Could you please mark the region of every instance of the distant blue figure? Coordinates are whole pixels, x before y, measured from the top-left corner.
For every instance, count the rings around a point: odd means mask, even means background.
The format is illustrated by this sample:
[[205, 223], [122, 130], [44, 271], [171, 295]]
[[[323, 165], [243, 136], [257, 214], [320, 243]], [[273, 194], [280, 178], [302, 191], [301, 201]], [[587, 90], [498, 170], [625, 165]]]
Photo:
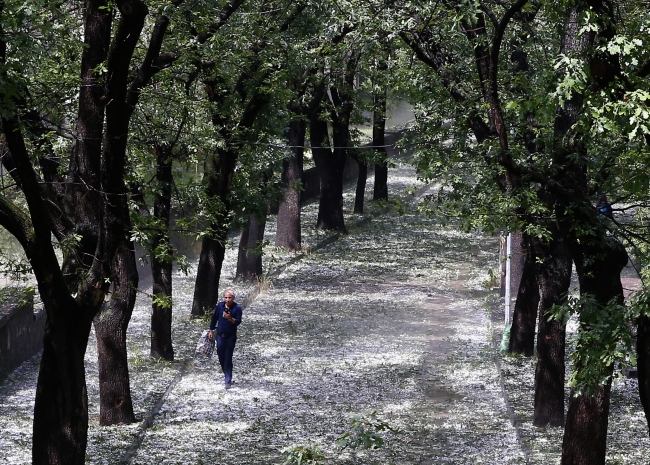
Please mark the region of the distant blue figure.
[[612, 207], [610, 203], [608, 203], [607, 196], [603, 194], [600, 198], [598, 205], [596, 207], [600, 214], [614, 220], [613, 215]]

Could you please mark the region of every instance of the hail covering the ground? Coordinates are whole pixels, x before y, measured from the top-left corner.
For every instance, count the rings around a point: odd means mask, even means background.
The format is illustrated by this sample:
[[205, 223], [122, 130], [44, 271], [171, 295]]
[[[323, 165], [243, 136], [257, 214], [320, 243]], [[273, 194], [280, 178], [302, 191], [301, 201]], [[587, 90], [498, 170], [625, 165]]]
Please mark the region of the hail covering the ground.
[[[151, 283], [145, 280], [128, 331], [131, 388], [137, 417], [145, 419], [164, 396], [160, 411], [138, 443], [143, 425], [100, 427], [95, 337], [90, 338], [86, 359], [90, 420], [87, 464], [115, 464], [128, 457], [132, 464], [282, 464], [292, 446], [318, 451], [332, 464], [551, 464], [560, 462], [562, 429], [532, 427], [534, 358], [502, 357], [495, 365], [496, 343], [503, 330], [501, 311], [503, 304], [491, 287], [489, 270], [498, 268], [498, 239], [477, 233], [465, 234], [416, 212], [418, 197], [426, 191], [409, 165], [397, 165], [389, 174], [389, 196], [409, 206], [402, 215], [393, 210], [361, 223], [362, 216], [349, 214], [346, 220], [352, 232], [322, 249], [315, 246], [330, 234], [314, 230], [318, 204], [312, 203], [303, 209], [303, 256], [281, 272], [245, 310], [234, 358], [234, 388], [226, 392], [216, 359], [193, 359], [195, 343], [208, 322], [189, 319], [194, 281], [193, 274], [174, 273], [173, 333], [176, 361], [170, 364], [149, 359]], [[21, 366], [0, 387], [0, 448], [4, 464], [30, 464], [33, 405], [39, 359], [35, 357]], [[618, 380], [613, 386], [607, 464], [650, 464], [650, 442], [635, 380]], [[390, 426], [390, 430], [374, 431], [384, 442], [378, 449], [340, 448], [336, 439], [354, 430], [354, 417]], [[222, 270], [221, 289], [234, 288], [241, 303], [253, 287], [233, 283], [237, 252], [234, 238]], [[266, 245], [264, 259], [267, 273], [277, 269], [296, 256]], [[266, 237], [272, 245], [275, 233], [274, 218], [268, 220]], [[352, 211], [353, 186], [345, 193], [345, 211]], [[512, 415], [522, 423], [517, 428], [512, 425]], [[576, 331], [575, 323], [569, 324], [569, 334]], [[367, 199], [373, 186], [369, 179]]]

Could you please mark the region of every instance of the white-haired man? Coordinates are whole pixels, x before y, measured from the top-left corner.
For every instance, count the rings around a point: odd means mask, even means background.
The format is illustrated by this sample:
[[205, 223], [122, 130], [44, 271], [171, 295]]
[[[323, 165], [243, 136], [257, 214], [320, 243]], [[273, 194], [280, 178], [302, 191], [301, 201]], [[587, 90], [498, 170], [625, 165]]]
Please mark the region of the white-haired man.
[[218, 303], [211, 320], [209, 338], [212, 338], [216, 327], [216, 342], [218, 359], [225, 377], [225, 388], [230, 390], [232, 382], [233, 361], [232, 363], [234, 349], [237, 337], [237, 327], [241, 324], [242, 314], [242, 309], [240, 305], [235, 302], [235, 295], [232, 290], [228, 289], [223, 292], [224, 301]]

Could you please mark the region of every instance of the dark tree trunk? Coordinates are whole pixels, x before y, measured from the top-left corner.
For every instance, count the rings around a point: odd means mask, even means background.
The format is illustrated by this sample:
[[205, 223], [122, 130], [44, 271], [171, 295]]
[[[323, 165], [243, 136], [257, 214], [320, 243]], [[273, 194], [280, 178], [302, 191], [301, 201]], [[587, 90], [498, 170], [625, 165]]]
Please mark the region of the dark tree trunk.
[[257, 282], [262, 276], [262, 246], [266, 221], [266, 215], [256, 219], [256, 215], [251, 215], [247, 224], [242, 230], [239, 247], [237, 267], [236, 275], [236, 279], [246, 282], [251, 283]]
[[[108, 263], [113, 289], [110, 301], [93, 320], [97, 338], [100, 391], [100, 424], [105, 425], [131, 423], [135, 421], [130, 390], [126, 343], [126, 333], [135, 303], [138, 281], [137, 263], [130, 237], [132, 228], [126, 196], [127, 190], [124, 180], [129, 122], [133, 109], [127, 103], [127, 93], [132, 56], [140, 36], [148, 10], [142, 2], [132, 2], [129, 9], [123, 9], [107, 59], [106, 101], [111, 103], [106, 108], [106, 122], [103, 135], [101, 172], [103, 201], [103, 221], [98, 249], [100, 257], [104, 257]], [[107, 266], [97, 261], [93, 266]]]
[[[560, 217], [565, 216], [573, 227], [573, 234], [588, 230], [588, 234], [573, 237], [571, 241], [572, 254], [580, 282], [580, 297], [594, 298], [596, 305], [583, 306], [580, 310], [580, 331], [585, 332], [590, 330], [590, 319], [599, 317], [600, 309], [613, 300], [623, 305], [623, 294], [620, 278], [620, 272], [627, 262], [627, 254], [621, 245], [608, 237], [594, 210], [589, 197], [589, 185], [585, 175], [586, 167], [579, 160], [587, 153], [584, 147], [586, 135], [579, 132], [572, 134], [583, 111], [583, 95], [574, 92], [563, 106], [557, 106], [554, 124], [554, 144], [553, 163], [558, 169], [558, 182], [572, 193], [575, 199], [560, 199], [566, 211]], [[605, 377], [606, 383], [578, 395], [572, 391], [567, 414], [562, 451], [562, 465], [602, 465], [605, 460], [612, 366], [605, 366], [601, 360], [585, 360], [577, 359], [574, 370], [579, 371], [586, 369], [583, 363], [589, 363], [589, 371], [594, 371]], [[577, 2], [569, 7], [566, 17], [560, 51], [569, 57], [589, 63], [599, 52], [590, 48], [596, 43], [609, 39], [615, 35], [615, 9], [611, 2], [606, 1]], [[593, 20], [598, 23], [597, 31], [582, 32], [580, 19], [585, 11], [594, 12]], [[593, 75], [592, 87], [594, 92], [598, 86], [606, 86], [607, 82]], [[607, 60], [612, 66], [613, 75], [617, 74], [617, 58], [608, 56]], [[594, 337], [590, 342], [596, 351], [605, 349], [597, 346], [602, 343]]]
[[[21, 244], [31, 265], [38, 284], [38, 289], [47, 313], [42, 356], [35, 396], [32, 444], [32, 463], [37, 465], [46, 464], [66, 464], [81, 465], [85, 462], [88, 421], [84, 358], [91, 326], [92, 319], [104, 298], [106, 289], [104, 276], [96, 274], [92, 270], [86, 274], [86, 279], [77, 289], [77, 298], [73, 297], [54, 251], [46, 204], [42, 196], [39, 182], [30, 160], [20, 128], [18, 119], [14, 116], [8, 119], [2, 118], [4, 136], [11, 151], [29, 208], [29, 216], [18, 207], [8, 208], [4, 202], [0, 218], [2, 224]], [[3, 43], [0, 39], [0, 59], [4, 62]], [[97, 197], [88, 197], [86, 201], [94, 201]]]
[[543, 244], [539, 238], [530, 237], [535, 254], [541, 261], [537, 274], [540, 296], [538, 333], [537, 340], [537, 362], [535, 374], [535, 394], [533, 424], [539, 427], [550, 426], [562, 426], [564, 422], [565, 351], [565, 325], [561, 321], [549, 320], [548, 312], [553, 305], [560, 305], [565, 302], [570, 285], [572, 268], [572, 260], [566, 239], [561, 236], [557, 230], [550, 244]]
[[639, 316], [637, 327], [637, 339], [636, 344], [639, 391], [640, 398], [644, 411], [649, 430], [650, 430], [650, 317], [646, 315]]
[[155, 234], [152, 242], [151, 261], [154, 301], [152, 305], [151, 334], [151, 357], [158, 359], [173, 360], [174, 356], [171, 333], [172, 327], [172, 253], [169, 232], [172, 186], [173, 179], [172, 168], [171, 146], [162, 147], [156, 146], [157, 162], [157, 185], [159, 189], [154, 202], [154, 216], [160, 229]]
[[375, 176], [374, 183], [373, 200], [388, 200], [387, 177], [388, 179], [387, 152], [385, 145], [386, 112], [387, 106], [386, 90], [384, 87], [383, 91], [374, 95], [373, 128], [373, 134], [372, 143], [375, 154]]
[[320, 195], [318, 219], [316, 227], [320, 229], [331, 230], [348, 233], [344, 223], [343, 208], [343, 187], [342, 178], [345, 161], [345, 155], [339, 150], [334, 152], [328, 147], [323, 145], [328, 139], [327, 123], [319, 119], [317, 113], [310, 117], [310, 139], [313, 157], [320, 179]]
[[[96, 254], [102, 220], [100, 195], [100, 167], [105, 98], [104, 87], [95, 85], [98, 78], [96, 69], [107, 57], [111, 37], [112, 17], [107, 1], [88, 1], [85, 14], [84, 47], [82, 56], [78, 114], [75, 132], [78, 137], [71, 154], [64, 210], [74, 224], [74, 233], [82, 237], [76, 253], [67, 253], [64, 262], [66, 282], [55, 283], [61, 270], [53, 267], [44, 273], [38, 272], [47, 257], [40, 252], [30, 258], [39, 284], [39, 290], [48, 314], [41, 363], [35, 397], [32, 448], [32, 464], [81, 465], [85, 463], [88, 425], [88, 406], [85, 376], [84, 357], [93, 317], [99, 305], [84, 307], [72, 298], [68, 289], [79, 289], [77, 301], [81, 301], [88, 297], [87, 291], [77, 278], [83, 272], [90, 283], [98, 276], [90, 270]], [[5, 134], [21, 175], [21, 181], [29, 203], [30, 195], [26, 166], [21, 167], [21, 151], [12, 139], [20, 133], [17, 127], [9, 129], [3, 120]], [[32, 200], [29, 211], [33, 219], [37, 209]], [[34, 221], [35, 227], [48, 225], [46, 221]], [[96, 292], [102, 296], [101, 286]]]
[[113, 287], [113, 293], [109, 302], [105, 303], [103, 307], [93, 320], [97, 342], [100, 397], [100, 425], [129, 424], [136, 421], [131, 398], [126, 341], [126, 332], [135, 302], [138, 283], [137, 265], [134, 248], [132, 243], [120, 245], [116, 254], [111, 268], [114, 274]]
[[75, 316], [77, 321], [53, 326], [48, 318], [45, 331], [43, 351], [38, 378], [34, 409], [32, 460], [33, 465], [66, 465], [70, 464], [81, 465], [85, 463], [88, 425], [88, 404], [85, 374], [84, 358], [91, 322], [79, 317], [80, 310], [76, 306], [75, 302], [70, 299], [71, 310], [69, 316]]
[[[224, 148], [219, 148], [206, 162], [204, 179], [207, 195], [216, 202], [220, 202], [220, 210], [215, 216], [210, 226], [213, 234], [203, 239], [196, 279], [191, 315], [197, 318], [214, 309], [219, 299], [219, 283], [230, 219], [231, 207], [229, 199], [232, 181], [239, 152], [238, 146], [229, 144]], [[259, 114], [269, 101], [270, 95], [259, 92], [261, 86], [252, 87], [258, 90], [249, 97], [244, 90], [250, 78], [261, 65], [261, 60], [253, 60], [251, 68], [243, 71], [239, 78], [238, 86], [243, 86], [241, 91], [235, 89], [246, 103], [245, 108], [236, 126], [243, 131], [252, 128]], [[220, 128], [220, 136], [226, 142], [237, 138], [229, 128], [232, 123], [226, 119], [225, 115], [217, 111], [212, 116], [213, 125]], [[204, 82], [210, 100], [217, 107], [222, 104], [223, 92], [215, 92], [216, 82]]]
[[358, 156], [354, 158], [358, 165], [358, 175], [356, 187], [354, 209], [354, 213], [361, 214], [363, 213], [365, 191], [367, 180], [368, 167], [367, 163], [363, 157]]
[[539, 301], [539, 286], [537, 281], [536, 258], [531, 242], [531, 238], [526, 234], [522, 234], [522, 241], [525, 249], [524, 262], [513, 315], [512, 325], [510, 333], [509, 350], [512, 353], [517, 353], [532, 356], [534, 353], [535, 331]]
[[[607, 379], [606, 383], [595, 388], [593, 393], [582, 393], [578, 395], [572, 390], [566, 421], [562, 452], [562, 465], [605, 465], [608, 418], [610, 403], [611, 377], [614, 367], [610, 365], [600, 368]], [[584, 238], [575, 244], [574, 253], [576, 268], [579, 278], [581, 296], [590, 296], [594, 298], [598, 307], [581, 309], [580, 320], [581, 330], [589, 330], [589, 319], [593, 318], [592, 312], [597, 312], [612, 301], [619, 305], [624, 305], [623, 289], [620, 278], [620, 273], [627, 263], [628, 257], [625, 248], [613, 238], [604, 236], [602, 228], [598, 231], [600, 236]], [[576, 364], [576, 370], [583, 369], [579, 360]], [[593, 219], [592, 226], [598, 226], [598, 219]], [[591, 363], [602, 363], [599, 359]], [[592, 220], [596, 213], [591, 212]], [[591, 343], [597, 344], [598, 340]]]
[[353, 87], [358, 58], [357, 53], [353, 53], [347, 62], [346, 67], [336, 87], [331, 87], [330, 91], [333, 107], [330, 111], [330, 115], [332, 123], [333, 157], [341, 168], [341, 199], [342, 197], [342, 175], [348, 155], [351, 155], [359, 167], [355, 197], [354, 213], [362, 213], [367, 175], [367, 163], [363, 157], [354, 153], [350, 154], [351, 139], [350, 130], [351, 115], [354, 107]]
[[230, 223], [230, 205], [227, 201], [232, 177], [234, 172], [237, 155], [232, 151], [221, 150], [211, 158], [206, 166], [206, 189], [210, 197], [221, 203], [219, 208], [220, 212], [212, 224], [213, 236], [205, 236], [201, 244], [201, 249], [194, 287], [194, 297], [192, 303], [192, 317], [199, 317], [211, 312], [219, 301], [219, 281], [221, 277], [221, 269], [226, 251], [226, 240]]
[[174, 359], [174, 351], [172, 343], [172, 315], [173, 315], [171, 303], [172, 293], [172, 262], [167, 260], [152, 258], [151, 268], [152, 267], [153, 290], [154, 296], [161, 296], [160, 303], [152, 302], [151, 334], [151, 357], [171, 361]]
[[611, 385], [611, 380], [604, 386], [599, 387], [593, 395], [577, 395], [572, 388], [568, 409], [562, 448], [562, 465], [605, 465], [606, 443]]
[[[123, 178], [128, 121], [131, 113], [125, 104], [132, 52], [139, 40], [147, 9], [142, 1], [134, 0], [121, 9], [119, 24], [113, 29], [112, 19], [114, 14], [108, 2], [91, 0], [84, 4], [84, 46], [81, 61], [81, 77], [74, 143], [71, 153], [66, 186], [43, 187], [54, 195], [48, 197], [41, 192], [15, 117], [3, 121], [4, 134], [20, 177], [20, 185], [27, 201], [33, 234], [24, 234], [12, 218], [3, 217], [4, 225], [20, 240], [31, 263], [48, 316], [34, 408], [34, 425], [32, 455], [34, 464], [85, 464], [88, 421], [84, 363], [84, 357], [91, 325], [107, 295], [110, 280], [114, 287], [114, 296], [109, 307], [97, 317], [100, 383], [101, 422], [123, 422], [132, 417], [125, 346], [122, 342], [132, 305], [137, 279], [133, 250], [128, 240], [130, 228]], [[59, 266], [50, 241], [53, 232], [60, 241], [75, 234], [81, 237], [75, 250], [64, 250], [64, 271]], [[54, 221], [48, 221], [46, 211], [55, 203], [54, 199], [62, 203], [49, 210], [59, 217]], [[45, 167], [45, 178], [49, 181], [59, 176]], [[160, 51], [150, 47], [148, 66]], [[12, 213], [25, 225], [30, 222], [17, 210]], [[5, 60], [4, 42], [0, 38], [0, 59]], [[17, 97], [0, 94], [5, 104]], [[106, 388], [108, 376], [115, 377], [117, 382]], [[134, 86], [134, 97], [146, 80], [140, 80], [140, 87]], [[99, 71], [99, 64], [105, 64], [108, 72]], [[111, 46], [111, 33], [114, 29], [116, 37]], [[107, 405], [107, 400], [119, 405]], [[146, 62], [139, 71], [147, 68]]]
[[221, 270], [225, 253], [225, 246], [216, 238], [211, 238], [207, 237], [203, 239], [197, 272], [193, 299], [192, 316], [198, 317], [210, 312], [214, 309], [219, 300], [219, 292], [218, 290]]
[[277, 218], [277, 227], [275, 245], [293, 251], [301, 250], [301, 181], [303, 170], [304, 147], [306, 132], [306, 121], [299, 119], [291, 122], [289, 128], [289, 143], [292, 152], [291, 156], [283, 161], [282, 181], [284, 188], [283, 199], [279, 206]]

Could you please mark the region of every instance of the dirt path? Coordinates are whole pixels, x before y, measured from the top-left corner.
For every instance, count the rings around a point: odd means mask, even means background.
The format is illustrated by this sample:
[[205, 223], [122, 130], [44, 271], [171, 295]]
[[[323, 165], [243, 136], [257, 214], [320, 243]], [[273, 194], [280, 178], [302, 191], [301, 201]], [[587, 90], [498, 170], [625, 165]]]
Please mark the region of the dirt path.
[[[235, 355], [235, 386], [225, 392], [216, 359], [190, 362], [195, 340], [205, 323], [188, 320], [182, 309], [189, 308], [194, 277], [175, 276], [174, 337], [177, 363], [155, 363], [148, 358], [149, 301], [145, 292], [139, 300], [129, 330], [130, 369], [136, 415], [149, 416], [157, 403], [161, 408], [144, 435], [140, 434], [142, 425], [102, 428], [97, 425], [96, 353], [91, 339], [86, 360], [91, 418], [87, 464], [114, 464], [125, 458], [135, 464], [281, 464], [287, 447], [317, 447], [330, 463], [353, 464], [527, 463], [503, 402], [484, 290], [487, 272], [497, 261], [497, 241], [457, 232], [410, 210], [401, 216], [393, 211], [367, 221], [339, 240], [296, 261], [273, 280], [273, 286], [246, 308]], [[9, 455], [9, 464], [30, 463], [31, 413], [38, 360], [33, 360], [19, 369], [0, 389], [0, 445]], [[377, 450], [337, 449], [337, 437], [354, 430], [351, 419], [373, 420], [372, 412], [395, 431], [378, 433], [386, 442]], [[415, 179], [411, 167], [400, 167], [391, 176], [393, 198]], [[313, 221], [309, 208], [305, 211], [305, 225]], [[222, 284], [231, 287], [227, 267]], [[235, 286], [236, 291], [246, 295], [251, 289]], [[188, 369], [179, 377], [181, 363]], [[376, 431], [366, 423], [367, 434]], [[275, 266], [271, 252], [269, 266]], [[403, 198], [405, 206], [414, 204]], [[272, 239], [272, 222], [268, 234]]]
[[[410, 210], [401, 216], [393, 211], [373, 218], [347, 217], [348, 224], [361, 224], [344, 237], [300, 258], [266, 247], [265, 256], [268, 271], [289, 262], [293, 263], [273, 279], [273, 288], [260, 294], [245, 311], [235, 356], [235, 387], [225, 392], [216, 360], [192, 361], [195, 340], [207, 323], [188, 319], [195, 276], [174, 275], [174, 340], [176, 363], [155, 362], [149, 358], [150, 292], [144, 280], [128, 333], [132, 395], [137, 417], [153, 419], [143, 434], [143, 424], [99, 428], [96, 352], [91, 336], [86, 357], [90, 417], [87, 464], [115, 464], [126, 458], [126, 463], [267, 465], [283, 463], [288, 447], [316, 448], [333, 464], [559, 464], [562, 428], [533, 428], [532, 417], [534, 358], [513, 357], [497, 358], [495, 348], [500, 340], [500, 298], [484, 290], [489, 270], [497, 265], [497, 240], [459, 233]], [[39, 357], [35, 357], [11, 374], [0, 387], [0, 463], [23, 465], [31, 462], [31, 426]], [[650, 462], [650, 442], [634, 379], [614, 383], [608, 442], [608, 464], [641, 465]], [[373, 417], [395, 430], [377, 432], [386, 442], [377, 450], [340, 450], [335, 443], [341, 435], [355, 431], [351, 419], [365, 420], [366, 439], [374, 430]], [[423, 193], [411, 167], [399, 166], [390, 173], [390, 198], [401, 198], [401, 205], [412, 209], [415, 200], [406, 196], [403, 188], [414, 185], [418, 195]], [[251, 294], [251, 287], [233, 284], [236, 250], [228, 250], [220, 287], [234, 287], [241, 299]], [[315, 223], [316, 205], [308, 206], [302, 212], [307, 249], [328, 238], [308, 228]], [[266, 239], [273, 241], [274, 223], [270, 219]], [[346, 208], [351, 208], [352, 196], [346, 193]], [[513, 428], [513, 417], [522, 427]]]
[[[267, 464], [283, 462], [282, 448], [315, 445], [333, 463], [429, 464], [450, 463], [525, 463], [500, 395], [499, 375], [491, 358], [493, 354], [481, 283], [496, 260], [496, 242], [458, 233], [412, 213], [390, 214], [375, 218], [354, 233], [292, 265], [273, 281], [273, 288], [259, 296], [245, 312], [235, 357], [235, 386], [225, 392], [215, 361], [197, 362], [169, 394], [159, 416], [133, 459], [133, 463], [192, 463]], [[379, 432], [386, 441], [383, 448], [369, 451], [337, 450], [337, 437], [352, 430], [352, 414], [370, 419], [373, 411], [396, 432]]]

